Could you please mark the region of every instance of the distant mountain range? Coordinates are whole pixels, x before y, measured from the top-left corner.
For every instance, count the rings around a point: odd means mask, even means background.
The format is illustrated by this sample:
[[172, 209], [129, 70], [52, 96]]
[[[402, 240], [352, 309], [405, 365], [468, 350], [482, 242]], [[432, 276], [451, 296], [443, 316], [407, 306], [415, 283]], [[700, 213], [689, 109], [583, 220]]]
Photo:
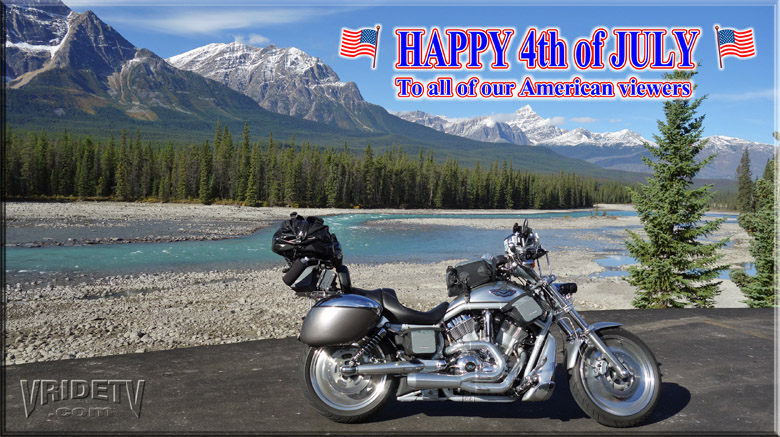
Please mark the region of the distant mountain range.
[[[451, 134], [484, 141], [544, 146], [564, 156], [585, 160], [606, 169], [645, 172], [650, 171], [640, 157], [650, 155], [643, 146], [645, 142], [655, 145], [634, 131], [626, 129], [614, 132], [595, 133], [580, 127], [570, 130], [560, 129], [548, 119], [540, 116], [528, 104], [513, 113], [511, 117], [502, 116], [498, 122], [492, 115], [461, 119], [450, 118], [418, 111], [395, 113], [399, 117]], [[712, 154], [717, 154], [716, 158], [701, 170], [699, 177], [710, 179], [735, 179], [736, 169], [744, 149], [748, 149], [751, 159], [751, 169], [754, 176], [762, 174], [765, 164], [775, 150], [774, 146], [726, 136], [711, 136], [701, 155], [701, 159]]]
[[[138, 48], [90, 11], [77, 13], [58, 0], [12, 0], [1, 4], [5, 13], [7, 120], [14, 128], [60, 130], [66, 127], [72, 132], [106, 136], [115, 130], [140, 128], [147, 139], [197, 141], [210, 137], [217, 118], [237, 132], [246, 120], [257, 138], [273, 133], [275, 138], [286, 140], [295, 135], [296, 140], [361, 150], [369, 143], [376, 151], [399, 146], [414, 154], [421, 148], [434, 151], [439, 159], [450, 156], [463, 162], [512, 160], [515, 167], [544, 172], [572, 171], [591, 176], [634, 181], [644, 179], [638, 172], [647, 171], [641, 162], [643, 138], [634, 132], [593, 133], [581, 128], [566, 131], [536, 113], [527, 104], [509, 117], [498, 121], [489, 116], [458, 120], [419, 112], [392, 114], [380, 106], [365, 101], [355, 83], [341, 81], [333, 69], [318, 59], [296, 48], [282, 48], [272, 45], [260, 48], [238, 43], [213, 43], [164, 60], [149, 50]], [[758, 174], [773, 146], [722, 137], [716, 142], [723, 156], [743, 153], [741, 147], [749, 148]], [[722, 162], [718, 161], [708, 166], [702, 177], [733, 178], [738, 157]]]

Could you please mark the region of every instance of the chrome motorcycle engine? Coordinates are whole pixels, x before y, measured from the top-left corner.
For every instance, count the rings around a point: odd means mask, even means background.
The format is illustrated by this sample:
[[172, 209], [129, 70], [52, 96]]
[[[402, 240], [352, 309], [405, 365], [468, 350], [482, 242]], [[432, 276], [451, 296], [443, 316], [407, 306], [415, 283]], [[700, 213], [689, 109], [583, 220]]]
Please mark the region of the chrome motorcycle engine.
[[463, 374], [476, 371], [481, 369], [483, 362], [477, 354], [471, 353], [461, 353], [458, 357], [450, 367], [450, 371], [456, 374]]
[[523, 340], [528, 336], [529, 332], [512, 322], [510, 318], [506, 318], [501, 325], [500, 329], [497, 332], [495, 338], [495, 342], [501, 349], [504, 355], [509, 355], [518, 343], [522, 344]]
[[452, 319], [446, 324], [447, 334], [451, 343], [455, 343], [463, 341], [476, 341], [480, 339], [476, 331], [478, 325], [474, 319], [467, 315], [460, 315]]
[[[491, 316], [487, 314], [476, 319], [468, 315], [460, 315], [450, 320], [446, 325], [447, 331], [447, 335], [451, 344], [474, 341], [493, 341], [489, 338], [491, 329], [476, 321]], [[447, 369], [449, 373], [459, 375], [473, 372], [492, 371], [496, 365], [494, 360], [486, 349], [473, 349], [458, 353], [451, 357]]]

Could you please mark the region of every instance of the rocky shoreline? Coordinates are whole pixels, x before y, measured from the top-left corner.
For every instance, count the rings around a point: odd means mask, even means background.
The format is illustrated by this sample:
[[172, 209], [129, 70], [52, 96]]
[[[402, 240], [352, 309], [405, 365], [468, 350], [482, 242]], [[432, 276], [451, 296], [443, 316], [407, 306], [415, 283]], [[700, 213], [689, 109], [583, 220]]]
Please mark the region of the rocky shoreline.
[[[182, 271], [99, 277], [76, 277], [57, 282], [34, 281], [22, 284], [6, 284], [5, 363], [12, 364], [130, 353], [292, 336], [297, 334], [302, 319], [313, 301], [298, 297], [281, 282], [283, 262], [280, 258], [278, 266], [261, 269], [194, 272]], [[406, 262], [350, 265], [354, 285], [365, 288], [393, 287], [404, 304], [419, 310], [427, 310], [447, 299], [444, 281], [446, 267], [463, 260], [455, 259], [436, 263], [418, 264]], [[635, 290], [621, 278], [598, 275], [606, 270], [593, 260], [606, 256], [601, 251], [564, 251], [551, 254], [554, 271], [561, 281], [576, 281], [580, 288], [574, 299], [576, 309], [629, 309]], [[234, 229], [246, 232], [263, 220], [271, 222], [285, 218], [291, 210], [279, 208], [264, 210], [236, 207], [183, 205], [184, 209], [153, 206], [108, 205], [106, 215], [100, 212], [102, 204], [68, 205], [66, 214], [81, 214], [81, 221], [97, 216], [109, 223], [119, 219], [111, 214], [125, 213], [129, 226], [160, 219], [160, 211], [175, 212], [170, 219], [185, 218], [196, 223], [202, 210], [203, 222], [220, 221], [239, 223]], [[568, 226], [598, 229], [612, 222], [618, 230], [635, 218], [617, 217], [538, 219], [535, 225], [539, 229], [564, 229]], [[751, 261], [747, 248], [747, 236], [736, 224], [726, 224], [720, 234], [732, 236], [734, 243], [724, 251], [724, 262], [735, 265]], [[425, 224], [504, 228], [507, 220], [428, 218], [413, 220]], [[11, 205], [7, 212], [16, 222], [30, 225], [37, 220], [59, 222], [63, 216], [48, 216], [41, 210], [23, 211], [25, 205]], [[734, 284], [726, 280], [716, 301], [717, 307], [739, 307], [744, 298]], [[345, 210], [299, 210], [301, 214], [344, 214]], [[404, 226], [404, 221], [388, 220], [373, 226]], [[84, 227], [64, 224], [63, 228], [77, 235]], [[108, 233], [120, 228], [108, 226]], [[599, 234], [597, 238], [615, 238]]]
[[[470, 214], [475, 215], [508, 214], [507, 210], [420, 210], [305, 208], [285, 208], [281, 207], [259, 208], [244, 207], [236, 205], [214, 205], [159, 203], [85, 202], [64, 203], [28, 202], [6, 202], [6, 247], [19, 247], [77, 246], [82, 245], [215, 240], [247, 235], [286, 219], [292, 211], [305, 216], [311, 215], [324, 216], [339, 214]], [[511, 213], [543, 213], [549, 210], [516, 210]], [[610, 209], [624, 208], [624, 205], [609, 205]]]

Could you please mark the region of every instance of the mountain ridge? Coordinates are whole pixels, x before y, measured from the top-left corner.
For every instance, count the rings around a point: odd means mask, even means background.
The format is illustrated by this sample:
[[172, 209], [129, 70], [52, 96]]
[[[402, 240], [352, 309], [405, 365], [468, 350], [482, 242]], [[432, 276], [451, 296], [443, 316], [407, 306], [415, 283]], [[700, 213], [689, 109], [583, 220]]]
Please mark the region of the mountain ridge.
[[342, 82], [334, 70], [320, 59], [294, 47], [284, 48], [271, 44], [262, 48], [233, 41], [233, 43], [213, 43], [167, 58], [167, 62], [178, 68], [190, 71], [224, 84], [237, 91], [250, 97], [266, 110], [345, 128], [370, 131], [377, 130], [371, 124], [371, 112], [376, 110], [376, 105], [365, 102], [355, 82]]
[[[492, 120], [498, 125], [508, 126], [518, 138], [524, 133], [529, 143], [523, 143], [506, 140], [511, 136], [507, 135], [498, 140], [487, 136], [471, 135], [472, 128], [495, 116], [479, 116], [457, 119], [417, 111], [397, 113], [399, 117], [448, 133], [486, 141], [505, 141], [516, 144], [529, 144], [546, 147], [564, 156], [584, 160], [606, 169], [648, 173], [650, 169], [642, 162], [642, 157], [651, 157], [650, 153], [642, 146], [645, 142], [654, 147], [655, 143], [628, 129], [612, 132], [596, 133], [580, 127], [570, 130], [560, 129], [550, 120], [539, 116], [528, 104], [513, 112], [508, 120], [506, 116], [495, 117], [503, 121]], [[733, 137], [714, 135], [702, 139], [708, 141], [700, 159], [713, 154], [717, 154], [714, 160], [702, 169], [699, 177], [711, 179], [735, 179], [736, 169], [743, 150], [747, 146], [751, 159], [751, 170], [754, 175], [762, 172], [767, 159], [771, 157], [774, 150], [774, 146]]]

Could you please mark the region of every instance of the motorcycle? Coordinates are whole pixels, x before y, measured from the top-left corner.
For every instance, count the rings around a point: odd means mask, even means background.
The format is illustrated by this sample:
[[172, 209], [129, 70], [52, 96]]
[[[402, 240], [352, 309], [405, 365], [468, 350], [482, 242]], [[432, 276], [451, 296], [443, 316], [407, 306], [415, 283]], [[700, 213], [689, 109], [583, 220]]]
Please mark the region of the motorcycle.
[[316, 301], [305, 317], [298, 338], [305, 345], [300, 364], [300, 381], [306, 398], [318, 412], [335, 421], [349, 423], [366, 421], [394, 397], [401, 402], [434, 401], [479, 402], [543, 401], [549, 399], [555, 387], [557, 341], [552, 328], [560, 330], [570, 390], [577, 404], [586, 414], [605, 426], [628, 427], [637, 425], [650, 415], [660, 398], [661, 376], [654, 354], [640, 338], [613, 322], [588, 323], [575, 311], [572, 301], [578, 287], [572, 283], [556, 283], [555, 274], [542, 275], [540, 259], [546, 258], [549, 270], [549, 255], [526, 221], [504, 240], [504, 254], [447, 268], [448, 295], [456, 298], [423, 313], [403, 306], [392, 289], [365, 290], [352, 286], [347, 267], [341, 263], [341, 249], [336, 238], [319, 218], [292, 216], [273, 237], [273, 250], [286, 258], [289, 264], [283, 279], [297, 294]]

